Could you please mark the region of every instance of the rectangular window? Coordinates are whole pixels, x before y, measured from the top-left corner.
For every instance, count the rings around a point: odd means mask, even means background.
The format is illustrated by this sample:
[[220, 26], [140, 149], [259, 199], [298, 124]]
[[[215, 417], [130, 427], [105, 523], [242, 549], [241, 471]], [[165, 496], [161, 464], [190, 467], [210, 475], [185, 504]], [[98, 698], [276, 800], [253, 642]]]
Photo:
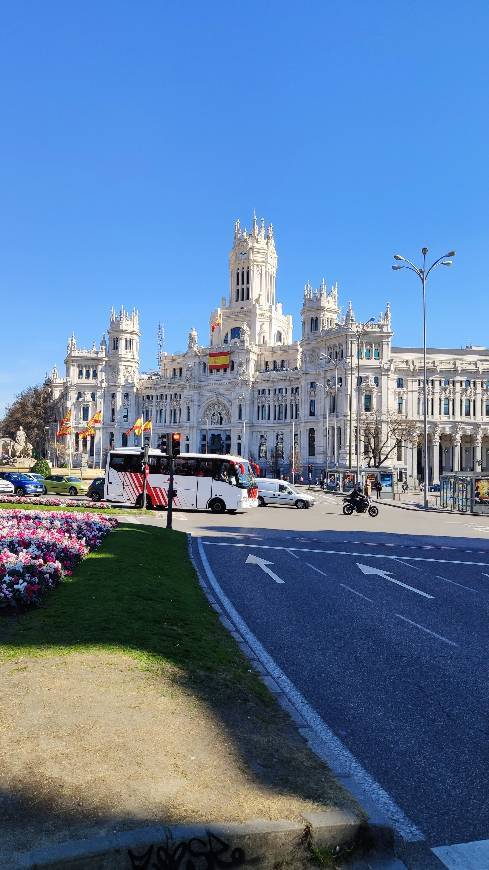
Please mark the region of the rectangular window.
[[486, 400], [485, 405], [485, 415], [488, 416], [489, 416], [489, 400]]
[[374, 359], [379, 360], [380, 358], [380, 350], [378, 346], [374, 347]]
[[465, 399], [464, 402], [464, 416], [466, 417], [470, 417], [471, 415], [471, 404], [470, 399]]
[[113, 350], [118, 350], [119, 346], [119, 339], [118, 337], [114, 337], [113, 340]]
[[97, 370], [98, 369], [94, 368], [92, 370], [92, 379], [97, 379]]
[[403, 388], [404, 386], [404, 380], [402, 377], [398, 377], [397, 380], [397, 388]]
[[83, 407], [82, 405], [82, 421], [84, 422], [88, 422], [89, 418], [89, 407], [88, 405], [84, 405]]
[[398, 400], [397, 405], [397, 410], [398, 414], [402, 414], [403, 412], [403, 399], [401, 396]]
[[128, 408], [124, 408], [123, 410], [123, 414], [122, 416], [123, 422], [128, 422], [129, 410]]
[[316, 404], [315, 400], [311, 398], [310, 402], [309, 415], [311, 416], [315, 416]]
[[111, 422], [115, 422], [115, 409], [113, 406], [111, 409]]
[[449, 405], [449, 399], [444, 397], [443, 402], [443, 414], [447, 416], [449, 416], [450, 412]]
[[83, 379], [83, 368], [80, 367], [78, 370], [78, 379]]
[[372, 398], [371, 394], [365, 394], [364, 399], [364, 411], [369, 412], [372, 410]]

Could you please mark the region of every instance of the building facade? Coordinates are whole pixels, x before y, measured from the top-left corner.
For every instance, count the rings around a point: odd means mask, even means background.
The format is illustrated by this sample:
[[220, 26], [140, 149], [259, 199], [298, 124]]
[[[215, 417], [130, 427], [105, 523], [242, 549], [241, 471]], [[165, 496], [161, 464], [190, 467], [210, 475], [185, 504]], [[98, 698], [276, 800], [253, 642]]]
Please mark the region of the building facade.
[[[273, 228], [254, 218], [249, 231], [236, 222], [229, 262], [229, 290], [219, 306], [210, 315], [208, 339], [201, 345], [194, 327], [189, 331], [186, 351], [172, 354], [162, 353], [158, 370], [141, 374], [139, 363], [139, 312], [112, 311], [107, 335], [90, 349], [79, 348], [73, 335], [68, 342], [64, 378], [54, 368], [51, 376], [60, 419], [71, 409], [73, 432], [70, 447], [76, 462], [103, 466], [109, 448], [142, 443], [140, 437], [127, 433], [137, 417], [152, 421], [152, 446], [167, 446], [173, 433], [180, 433], [182, 451], [225, 452], [246, 456], [276, 474], [313, 467], [315, 477], [321, 470], [356, 468], [357, 430], [362, 467], [392, 468], [413, 483], [423, 478], [423, 349], [394, 347], [390, 307], [364, 325], [357, 321], [350, 302], [344, 316], [340, 311], [337, 285], [305, 286], [301, 311], [301, 339], [293, 342], [291, 314], [285, 314], [276, 298], [277, 257]], [[428, 349], [428, 379], [427, 394], [430, 482], [437, 482], [442, 471], [489, 471], [489, 350], [479, 347], [460, 349]], [[93, 436], [83, 437], [87, 422], [100, 409], [104, 420]]]

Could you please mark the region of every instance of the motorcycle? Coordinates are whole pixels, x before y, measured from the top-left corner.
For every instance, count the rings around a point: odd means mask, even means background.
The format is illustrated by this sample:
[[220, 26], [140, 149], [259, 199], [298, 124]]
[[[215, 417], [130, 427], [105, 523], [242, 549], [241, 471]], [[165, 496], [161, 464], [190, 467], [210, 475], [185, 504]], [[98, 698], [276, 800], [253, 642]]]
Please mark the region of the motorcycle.
[[372, 503], [369, 497], [363, 495], [359, 498], [353, 501], [349, 495], [343, 499], [343, 514], [348, 516], [352, 515], [355, 510], [358, 513], [368, 513], [370, 517], [375, 517], [378, 515], [379, 511], [378, 507]]

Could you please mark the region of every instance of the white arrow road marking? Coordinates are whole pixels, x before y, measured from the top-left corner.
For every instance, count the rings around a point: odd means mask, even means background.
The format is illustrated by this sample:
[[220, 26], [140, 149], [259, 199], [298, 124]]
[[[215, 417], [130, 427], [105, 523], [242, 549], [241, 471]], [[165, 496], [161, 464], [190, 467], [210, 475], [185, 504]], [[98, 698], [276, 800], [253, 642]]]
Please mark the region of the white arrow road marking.
[[257, 565], [277, 583], [283, 584], [285, 582], [266, 566], [273, 564], [273, 563], [262, 558], [249, 554], [246, 560], [246, 564], [253, 564]]
[[385, 571], [377, 568], [359, 563], [357, 563], [357, 567], [366, 575], [377, 575], [382, 577], [391, 582], [401, 586], [422, 596], [429, 599], [433, 599], [433, 596], [398, 580], [390, 576], [390, 572]]

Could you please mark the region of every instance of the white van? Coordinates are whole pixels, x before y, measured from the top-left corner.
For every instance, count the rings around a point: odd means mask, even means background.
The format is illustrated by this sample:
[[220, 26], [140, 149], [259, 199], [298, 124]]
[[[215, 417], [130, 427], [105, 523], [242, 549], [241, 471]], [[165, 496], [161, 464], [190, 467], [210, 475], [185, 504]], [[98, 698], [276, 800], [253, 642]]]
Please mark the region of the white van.
[[281, 505], [294, 506], [299, 509], [304, 509], [308, 508], [314, 504], [314, 498], [308, 493], [304, 493], [300, 492], [287, 482], [275, 479], [262, 478], [258, 478], [256, 482], [258, 486], [258, 502], [259, 506], [272, 505]]

